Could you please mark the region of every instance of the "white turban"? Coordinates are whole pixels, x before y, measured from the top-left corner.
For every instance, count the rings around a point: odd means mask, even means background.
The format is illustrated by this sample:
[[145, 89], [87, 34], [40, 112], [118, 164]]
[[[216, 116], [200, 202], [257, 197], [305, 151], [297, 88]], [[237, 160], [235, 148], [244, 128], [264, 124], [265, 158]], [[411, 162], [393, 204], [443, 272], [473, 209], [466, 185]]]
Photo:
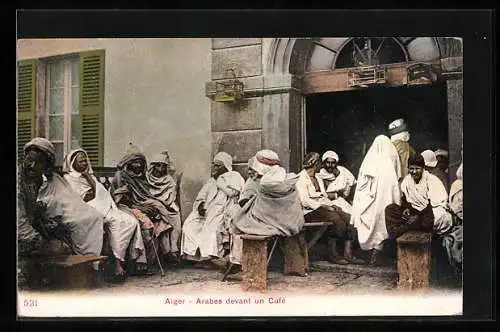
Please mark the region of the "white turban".
[[421, 154], [424, 159], [425, 163], [425, 166], [432, 167], [436, 167], [438, 161], [437, 160], [435, 153], [431, 150], [426, 150], [421, 153]]
[[332, 158], [332, 159], [336, 160], [337, 164], [339, 162], [339, 158], [337, 154], [333, 151], [329, 150], [324, 153], [322, 157], [322, 161], [324, 161], [328, 158]]
[[271, 170], [273, 166], [280, 166], [280, 161], [279, 157], [276, 152], [268, 149], [265, 149], [260, 151], [254, 156], [250, 167], [256, 171], [259, 175], [263, 176]]
[[228, 171], [232, 171], [232, 158], [228, 153], [224, 152], [220, 152], [216, 154], [213, 160], [216, 161], [216, 160], [222, 162]]

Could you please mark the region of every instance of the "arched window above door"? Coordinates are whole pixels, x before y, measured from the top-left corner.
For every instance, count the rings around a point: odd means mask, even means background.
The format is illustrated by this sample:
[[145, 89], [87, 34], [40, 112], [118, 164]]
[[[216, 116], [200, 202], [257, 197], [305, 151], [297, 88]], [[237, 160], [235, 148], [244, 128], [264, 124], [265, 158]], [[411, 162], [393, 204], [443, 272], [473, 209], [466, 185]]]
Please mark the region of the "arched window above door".
[[370, 65], [383, 64], [398, 63], [410, 61], [432, 61], [440, 58], [439, 48], [435, 38], [429, 37], [372, 37], [368, 38], [360, 37], [360, 38], [316, 38], [312, 39], [311, 47], [306, 67], [306, 72], [328, 71], [336, 69]]

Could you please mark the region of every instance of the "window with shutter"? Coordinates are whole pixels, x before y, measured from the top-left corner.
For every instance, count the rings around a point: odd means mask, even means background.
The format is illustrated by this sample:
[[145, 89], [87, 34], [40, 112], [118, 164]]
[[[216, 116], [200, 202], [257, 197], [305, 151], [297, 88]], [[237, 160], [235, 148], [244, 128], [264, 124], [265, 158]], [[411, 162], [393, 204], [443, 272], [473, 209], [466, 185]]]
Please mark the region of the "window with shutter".
[[73, 149], [80, 147], [78, 139], [79, 135], [79, 67], [80, 61], [79, 56], [71, 55], [59, 56], [43, 60], [46, 68], [45, 83], [46, 90], [45, 97], [46, 106], [44, 115], [46, 119], [46, 127], [44, 131], [47, 138], [53, 143], [56, 150], [56, 163], [60, 165], [65, 155]]
[[17, 123], [18, 162], [23, 159], [23, 146], [27, 143], [34, 137], [35, 133], [36, 96], [35, 92], [36, 82], [36, 60], [24, 60], [18, 62], [17, 95], [17, 114], [18, 112]]
[[103, 165], [104, 142], [104, 63], [105, 59], [104, 54], [104, 50], [97, 50], [80, 53], [80, 81], [79, 114], [80, 120], [79, 141], [82, 149], [86, 150], [90, 160], [93, 165]]

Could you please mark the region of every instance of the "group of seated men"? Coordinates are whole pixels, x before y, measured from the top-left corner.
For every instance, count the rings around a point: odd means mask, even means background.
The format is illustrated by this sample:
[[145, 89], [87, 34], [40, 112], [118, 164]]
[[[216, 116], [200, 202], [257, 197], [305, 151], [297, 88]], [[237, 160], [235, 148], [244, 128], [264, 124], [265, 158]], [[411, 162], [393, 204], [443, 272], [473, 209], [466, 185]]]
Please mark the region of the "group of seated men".
[[[197, 195], [192, 210], [183, 223], [176, 202], [177, 188], [168, 153], [160, 153], [147, 162], [145, 155], [132, 143], [119, 163], [108, 192], [95, 176], [87, 154], [83, 149], [72, 150], [65, 158], [61, 175], [55, 169], [55, 147], [47, 140], [38, 136], [25, 145], [25, 155], [19, 174], [18, 226], [19, 266], [20, 277], [25, 273], [24, 264], [34, 255], [76, 254], [99, 256], [102, 252], [104, 240], [108, 241], [113, 257], [113, 280], [122, 281], [129, 274], [150, 275], [152, 265], [168, 262], [178, 264], [181, 260], [212, 263], [220, 267], [235, 266], [234, 273], [241, 271], [242, 234], [277, 236], [287, 239], [302, 250], [307, 250], [307, 245], [296, 236], [307, 222], [324, 221], [331, 222], [327, 229], [329, 261], [339, 264], [364, 264], [363, 260], [354, 256], [354, 247], [372, 251], [371, 265], [377, 263], [377, 254], [385, 242], [411, 230], [435, 231], [441, 235], [451, 261], [461, 263], [461, 209], [462, 203], [461, 166], [448, 195], [444, 185], [433, 173], [441, 166], [427, 150], [419, 156], [409, 147], [408, 139], [400, 139], [406, 125], [399, 123], [390, 139], [383, 135], [377, 137], [365, 156], [357, 180], [349, 170], [339, 165], [339, 157], [334, 151], [328, 151], [321, 155], [312, 151], [304, 157], [303, 168], [298, 174], [286, 172], [276, 152], [267, 149], [259, 151], [248, 162], [248, 177], [246, 181], [232, 166], [233, 158], [225, 152], [218, 152], [213, 159], [210, 177]], [[339, 255], [336, 245], [338, 240], [344, 241], [343, 253]], [[94, 263], [96, 275], [101, 273], [99, 263]]]

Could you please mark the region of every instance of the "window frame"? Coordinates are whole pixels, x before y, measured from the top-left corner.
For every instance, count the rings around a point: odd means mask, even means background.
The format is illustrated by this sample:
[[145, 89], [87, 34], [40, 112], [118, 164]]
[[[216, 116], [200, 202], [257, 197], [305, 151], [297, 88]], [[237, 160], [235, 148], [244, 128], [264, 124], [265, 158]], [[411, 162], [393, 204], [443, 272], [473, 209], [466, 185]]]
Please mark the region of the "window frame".
[[[80, 90], [79, 81], [80, 70], [79, 65], [80, 57], [79, 53], [72, 53], [57, 56], [38, 59], [43, 64], [43, 68], [39, 68], [45, 72], [40, 79], [44, 80], [43, 85], [43, 114], [39, 115], [44, 118], [42, 123], [37, 123], [37, 132], [40, 133], [38, 129], [39, 124], [43, 126], [43, 135], [53, 143], [58, 144], [63, 144], [63, 154], [61, 160], [73, 149], [72, 124], [72, 117], [79, 114], [79, 105], [77, 101], [78, 113], [73, 114], [73, 88], [77, 86]], [[63, 90], [63, 113], [51, 114], [51, 89], [52, 91], [51, 82], [52, 78], [50, 72], [53, 64], [61, 64], [63, 71], [63, 81], [61, 85]], [[63, 140], [53, 140], [50, 138], [51, 134], [50, 128], [51, 118], [57, 116], [63, 116]], [[78, 70], [76, 79], [72, 78], [72, 61], [76, 61]], [[78, 99], [79, 89], [76, 98]], [[77, 141], [79, 146], [80, 141]]]

